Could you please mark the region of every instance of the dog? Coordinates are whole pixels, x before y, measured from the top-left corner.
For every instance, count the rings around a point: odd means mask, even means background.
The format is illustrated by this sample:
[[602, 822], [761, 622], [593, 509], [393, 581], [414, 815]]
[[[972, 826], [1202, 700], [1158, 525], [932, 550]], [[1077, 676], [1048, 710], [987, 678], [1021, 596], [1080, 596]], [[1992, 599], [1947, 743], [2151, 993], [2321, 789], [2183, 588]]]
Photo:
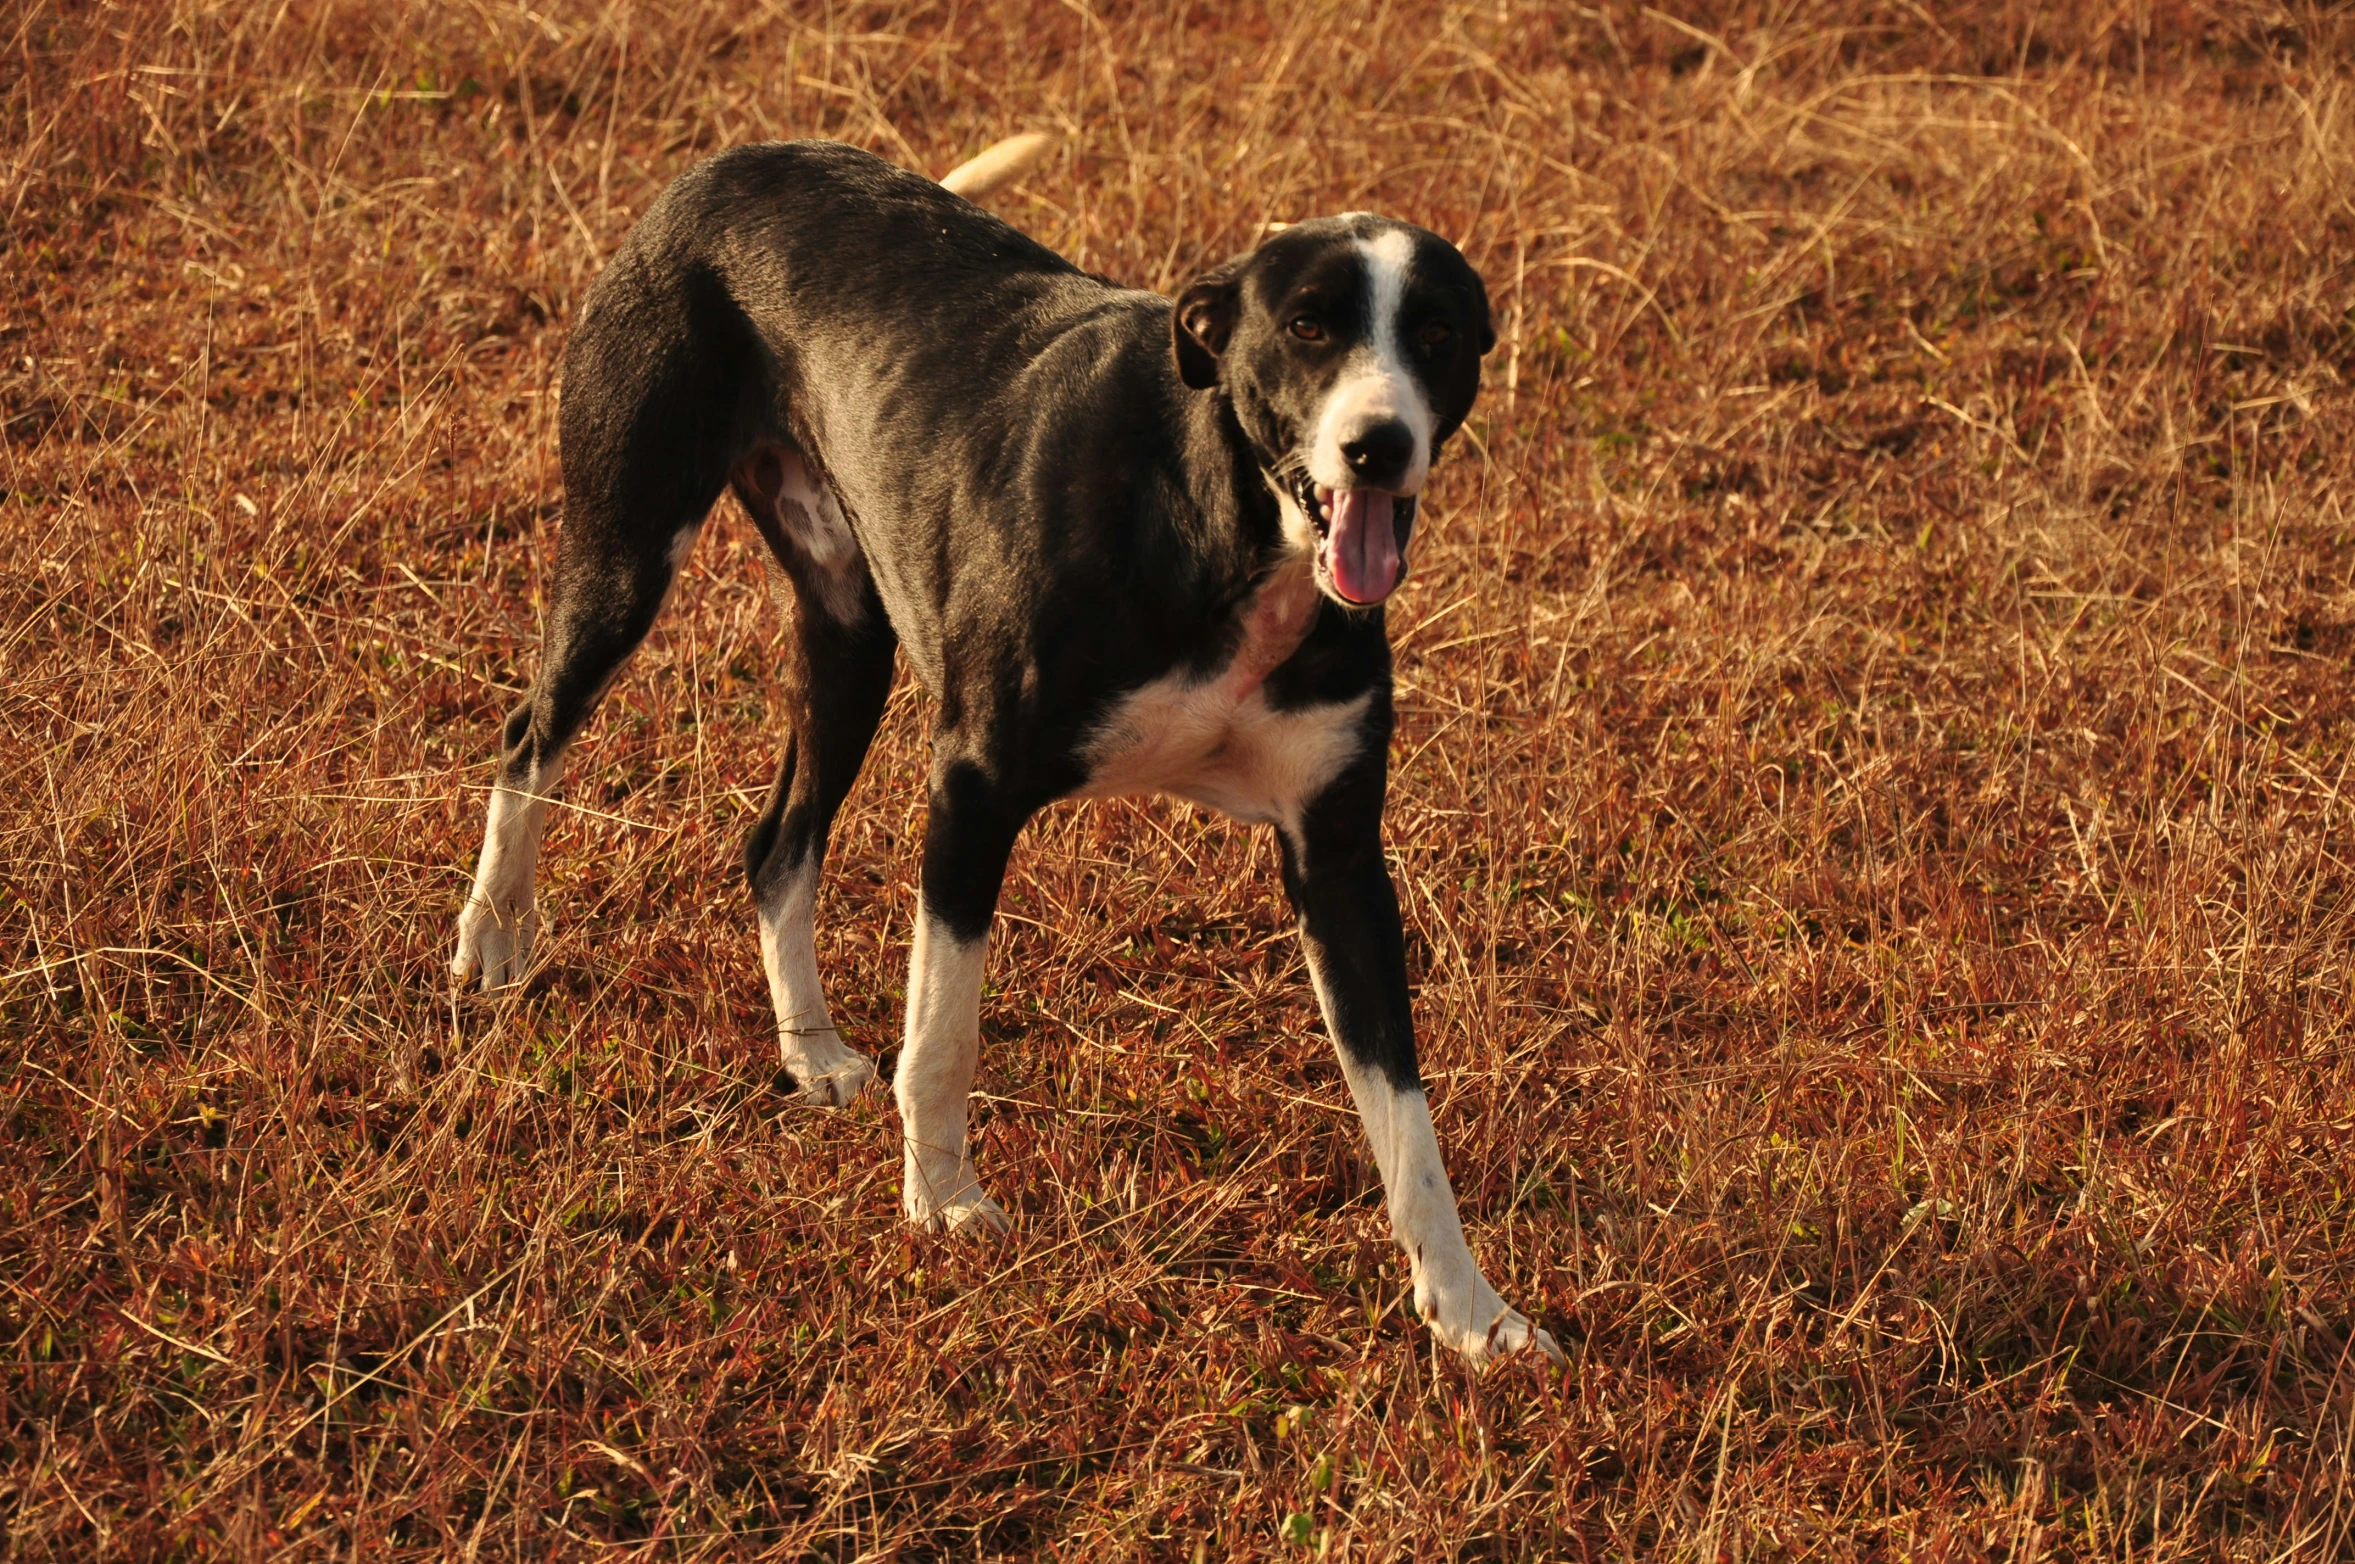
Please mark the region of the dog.
[[927, 817], [902, 1050], [892, 1084], [903, 1127], [905, 1216], [934, 1229], [1005, 1231], [1008, 1217], [982, 1187], [966, 1139], [986, 941], [1011, 848], [1030, 815], [1057, 799], [1166, 792], [1275, 829], [1313, 986], [1376, 1159], [1421, 1318], [1471, 1361], [1556, 1343], [1492, 1289], [1467, 1246], [1419, 1077], [1400, 914], [1379, 837], [1394, 714], [1383, 602], [1401, 582], [1425, 475], [1472, 406], [1494, 332], [1483, 282], [1454, 246], [1427, 230], [1364, 213], [1297, 223], [1195, 281], [1174, 301], [1089, 274], [943, 186], [840, 143], [796, 142], [726, 150], [679, 177], [638, 222], [588, 293], [565, 352], [559, 429], [565, 506], [536, 682], [507, 720], [477, 874], [459, 921], [453, 980], [497, 991], [523, 975], [538, 922], [531, 889], [543, 822], [572, 741], [651, 624], [721, 491], [732, 488], [773, 553], [791, 605], [782, 674], [794, 713], [779, 773], [744, 855], [786, 1071], [810, 1103], [846, 1105], [877, 1073], [831, 1026], [814, 954], [813, 915], [831, 822], [861, 767], [902, 653], [935, 701]]

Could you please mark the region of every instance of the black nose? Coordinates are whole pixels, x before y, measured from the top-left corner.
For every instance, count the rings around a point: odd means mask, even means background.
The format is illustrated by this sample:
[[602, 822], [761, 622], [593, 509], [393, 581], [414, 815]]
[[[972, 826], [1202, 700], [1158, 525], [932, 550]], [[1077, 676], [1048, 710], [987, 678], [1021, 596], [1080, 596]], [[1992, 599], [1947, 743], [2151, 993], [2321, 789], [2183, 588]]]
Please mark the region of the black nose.
[[1342, 445], [1342, 452], [1355, 477], [1367, 485], [1390, 488], [1403, 479], [1414, 455], [1414, 436], [1403, 422], [1393, 420], [1368, 426]]

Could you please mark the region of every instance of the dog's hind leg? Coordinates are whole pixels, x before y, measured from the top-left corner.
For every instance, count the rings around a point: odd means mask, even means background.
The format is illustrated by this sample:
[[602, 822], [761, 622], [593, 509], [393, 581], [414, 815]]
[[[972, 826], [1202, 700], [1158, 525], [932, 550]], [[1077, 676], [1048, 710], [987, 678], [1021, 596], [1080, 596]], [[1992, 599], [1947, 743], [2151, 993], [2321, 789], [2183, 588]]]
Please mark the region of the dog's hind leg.
[[554, 594], [542, 643], [542, 666], [532, 689], [503, 724], [501, 758], [490, 801], [485, 836], [472, 889], [460, 917], [452, 973], [459, 985], [479, 973], [484, 990], [496, 990], [522, 980], [539, 924], [532, 885], [546, 813], [564, 776], [566, 749], [593, 711], [618, 668], [643, 639], [695, 534], [692, 527], [676, 530], [659, 551], [620, 550], [572, 520], [580, 511], [577, 501], [569, 505]]
[[460, 986], [478, 976], [487, 991], [506, 987], [524, 976], [538, 924], [532, 883], [547, 808], [563, 774], [565, 752], [622, 664], [647, 634], [745, 439], [758, 363], [736, 320], [714, 302], [649, 282], [647, 270], [624, 255], [600, 280], [566, 351], [561, 433], [565, 510], [535, 684], [504, 724], [502, 750], [474, 883], [460, 916], [451, 974]]
[[746, 845], [746, 871], [759, 914], [763, 962], [776, 1010], [781, 1059], [808, 1102], [844, 1106], [876, 1075], [870, 1059], [845, 1045], [829, 1019], [816, 963], [812, 919], [832, 819], [862, 766], [891, 686], [896, 638], [839, 508], [793, 452], [764, 446], [737, 466], [735, 490], [764, 535], [792, 587], [779, 598], [789, 620], [783, 672], [793, 720], [771, 797]]

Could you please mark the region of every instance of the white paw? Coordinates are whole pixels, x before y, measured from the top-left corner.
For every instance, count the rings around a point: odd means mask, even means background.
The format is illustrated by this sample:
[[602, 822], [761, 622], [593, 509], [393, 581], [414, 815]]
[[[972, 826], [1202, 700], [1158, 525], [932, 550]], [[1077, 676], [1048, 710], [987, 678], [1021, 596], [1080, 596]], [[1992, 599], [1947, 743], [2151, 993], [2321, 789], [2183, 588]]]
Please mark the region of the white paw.
[[[1000, 1235], [1010, 1232], [1012, 1223], [1005, 1210], [982, 1189], [969, 1160], [949, 1176], [929, 1179], [911, 1156], [904, 1170], [904, 1212], [910, 1223], [935, 1231], [961, 1235]], [[944, 1197], [935, 1197], [933, 1190], [948, 1190]]]
[[1012, 1224], [1009, 1216], [994, 1199], [977, 1191], [968, 1197], [936, 1210], [926, 1225], [954, 1236], [1000, 1236], [1010, 1233]]
[[1467, 1340], [1451, 1343], [1475, 1366], [1534, 1348], [1557, 1366], [1565, 1366], [1565, 1356], [1551, 1336], [1517, 1311], [1506, 1307], [1476, 1335]]
[[797, 1085], [799, 1101], [822, 1107], [847, 1107], [876, 1076], [876, 1067], [867, 1056], [842, 1044], [831, 1032], [790, 1036], [782, 1038], [782, 1064]]
[[1526, 1316], [1504, 1304], [1488, 1283], [1475, 1272], [1468, 1299], [1458, 1292], [1452, 1297], [1440, 1295], [1430, 1284], [1430, 1277], [1419, 1279], [1415, 1300], [1416, 1310], [1442, 1342], [1477, 1366], [1533, 1348], [1559, 1367], [1567, 1361], [1550, 1334], [1534, 1325]]
[[478, 975], [484, 992], [496, 992], [523, 980], [539, 927], [537, 906], [526, 906], [520, 915], [501, 919], [487, 902], [470, 898], [459, 918], [457, 948], [450, 965], [454, 986], [462, 988]]

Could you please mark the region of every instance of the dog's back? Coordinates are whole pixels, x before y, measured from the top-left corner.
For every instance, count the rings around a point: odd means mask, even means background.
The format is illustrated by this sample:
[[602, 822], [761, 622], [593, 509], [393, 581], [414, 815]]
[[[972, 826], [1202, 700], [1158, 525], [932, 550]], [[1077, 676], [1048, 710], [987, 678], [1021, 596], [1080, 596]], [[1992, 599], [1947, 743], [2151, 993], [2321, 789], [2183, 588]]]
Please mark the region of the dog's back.
[[[1151, 491], [1183, 479], [1168, 438], [1181, 392], [1165, 352], [1168, 301], [1086, 274], [1014, 228], [927, 180], [835, 143], [800, 142], [738, 148], [684, 174], [646, 214], [591, 292], [567, 352], [562, 428], [567, 497], [613, 495], [634, 514], [581, 520], [624, 528], [698, 520], [746, 449], [767, 442], [796, 451], [841, 505], [920, 673], [937, 690], [943, 671], [938, 634], [990, 611], [999, 575], [1018, 571], [1097, 603], [1111, 590], [1183, 587], [1191, 560], [1151, 526], [1160, 511], [1140, 494], [1105, 493], [1106, 483]], [[969, 530], [955, 578], [940, 570], [942, 532], [954, 523]], [[664, 493], [631, 494], [628, 474], [664, 473]], [[1105, 452], [1130, 453], [1108, 473]]]

